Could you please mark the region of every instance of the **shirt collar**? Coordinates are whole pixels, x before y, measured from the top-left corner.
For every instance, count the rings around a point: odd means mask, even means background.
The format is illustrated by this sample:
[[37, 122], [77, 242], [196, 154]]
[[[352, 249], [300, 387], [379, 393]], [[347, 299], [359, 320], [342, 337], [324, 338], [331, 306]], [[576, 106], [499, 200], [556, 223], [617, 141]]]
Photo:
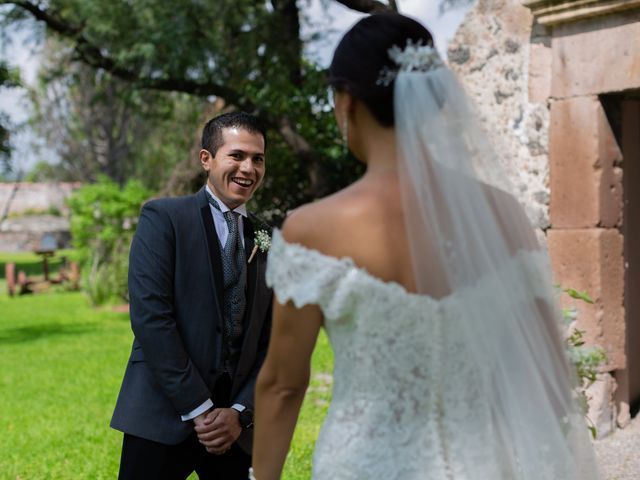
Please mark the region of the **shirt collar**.
[[[205, 187], [207, 192], [216, 200], [219, 206], [222, 213], [226, 212], [231, 209], [215, 195], [211, 190], [207, 184]], [[236, 207], [233, 211], [238, 213], [244, 217], [248, 217], [246, 206], [246, 204], [241, 204], [240, 206]]]

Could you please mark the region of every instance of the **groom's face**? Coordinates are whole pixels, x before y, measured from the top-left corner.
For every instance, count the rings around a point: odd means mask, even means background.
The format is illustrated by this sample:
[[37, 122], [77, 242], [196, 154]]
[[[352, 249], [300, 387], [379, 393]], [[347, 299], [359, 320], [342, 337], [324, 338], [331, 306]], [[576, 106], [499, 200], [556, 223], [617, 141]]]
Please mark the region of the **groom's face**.
[[241, 128], [223, 128], [222, 133], [223, 143], [213, 156], [208, 150], [200, 150], [200, 159], [208, 177], [208, 185], [214, 194], [231, 209], [235, 208], [249, 200], [262, 182], [265, 172], [265, 144], [263, 136], [259, 133], [253, 133]]

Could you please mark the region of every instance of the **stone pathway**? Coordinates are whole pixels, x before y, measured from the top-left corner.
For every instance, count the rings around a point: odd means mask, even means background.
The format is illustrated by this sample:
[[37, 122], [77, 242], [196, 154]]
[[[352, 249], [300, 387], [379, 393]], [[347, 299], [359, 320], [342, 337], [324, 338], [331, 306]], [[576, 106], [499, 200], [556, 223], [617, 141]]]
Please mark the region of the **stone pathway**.
[[594, 444], [603, 475], [604, 479], [609, 480], [636, 480], [640, 479], [640, 415], [637, 415], [625, 429], [620, 429], [611, 435], [601, 440], [597, 440]]

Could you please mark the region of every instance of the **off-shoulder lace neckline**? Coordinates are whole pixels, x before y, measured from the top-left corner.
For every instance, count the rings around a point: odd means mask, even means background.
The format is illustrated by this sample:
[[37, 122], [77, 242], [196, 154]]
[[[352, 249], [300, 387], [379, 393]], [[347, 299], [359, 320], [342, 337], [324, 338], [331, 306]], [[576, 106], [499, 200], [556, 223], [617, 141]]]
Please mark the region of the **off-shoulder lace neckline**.
[[342, 257], [338, 257], [323, 253], [316, 249], [311, 248], [298, 243], [291, 243], [284, 239], [280, 230], [276, 229], [273, 232], [273, 244], [276, 245], [281, 242], [284, 248], [288, 248], [306, 253], [316, 258], [320, 258], [326, 261], [332, 262], [335, 264], [340, 265], [347, 269], [352, 269], [359, 273], [378, 286], [385, 288], [391, 288], [400, 291], [404, 296], [430, 300], [436, 302], [439, 300], [431, 296], [409, 291], [405, 286], [396, 281], [390, 280], [384, 280], [372, 274], [364, 267], [358, 266], [351, 257], [346, 256]]
[[[356, 264], [353, 258], [346, 256], [342, 257], [338, 257], [326, 254], [316, 249], [297, 243], [288, 242], [284, 237], [279, 229], [273, 229], [272, 247], [278, 248], [278, 244], [281, 244], [283, 249], [287, 248], [295, 251], [304, 252], [310, 256], [342, 266], [346, 269], [352, 269], [380, 288], [386, 288], [395, 290], [406, 298], [424, 301], [435, 305], [448, 302], [453, 298], [458, 296], [461, 291], [466, 291], [472, 289], [486, 280], [486, 276], [482, 277], [460, 290], [451, 292], [441, 297], [434, 297], [433, 295], [414, 292], [409, 291], [406, 287], [397, 281], [389, 280], [384, 280], [372, 274], [365, 268]], [[528, 250], [520, 249], [504, 263], [509, 266], [521, 259], [531, 257], [538, 257], [544, 253], [540, 250]], [[492, 273], [491, 276], [497, 275]]]

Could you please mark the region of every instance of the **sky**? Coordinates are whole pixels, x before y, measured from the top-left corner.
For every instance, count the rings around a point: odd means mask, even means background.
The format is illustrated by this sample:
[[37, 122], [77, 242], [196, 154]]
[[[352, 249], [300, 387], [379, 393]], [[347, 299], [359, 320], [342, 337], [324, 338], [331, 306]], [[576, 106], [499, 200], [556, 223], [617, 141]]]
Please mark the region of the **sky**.
[[[328, 66], [332, 52], [342, 36], [363, 14], [353, 11], [332, 0], [298, 0], [303, 14], [302, 25], [302, 36], [307, 38], [317, 31], [329, 32], [321, 42], [317, 41], [310, 44], [304, 53], [324, 66]], [[36, 138], [26, 123], [31, 113], [29, 102], [23, 89], [8, 89], [0, 88], [0, 111], [8, 114], [13, 125], [18, 127], [11, 139], [14, 148], [12, 160], [17, 170], [21, 169], [27, 171], [41, 158], [56, 158], [42, 145], [38, 148]], [[442, 56], [446, 57], [446, 47], [470, 7], [458, 8], [440, 16], [437, 0], [397, 0], [400, 12], [419, 20], [432, 32], [436, 45]], [[7, 60], [11, 66], [20, 68], [22, 81], [29, 85], [33, 85], [36, 79], [40, 58], [38, 47], [33, 38], [33, 30], [13, 30], [6, 32], [10, 37], [10, 42], [4, 42], [0, 47], [0, 58]]]

